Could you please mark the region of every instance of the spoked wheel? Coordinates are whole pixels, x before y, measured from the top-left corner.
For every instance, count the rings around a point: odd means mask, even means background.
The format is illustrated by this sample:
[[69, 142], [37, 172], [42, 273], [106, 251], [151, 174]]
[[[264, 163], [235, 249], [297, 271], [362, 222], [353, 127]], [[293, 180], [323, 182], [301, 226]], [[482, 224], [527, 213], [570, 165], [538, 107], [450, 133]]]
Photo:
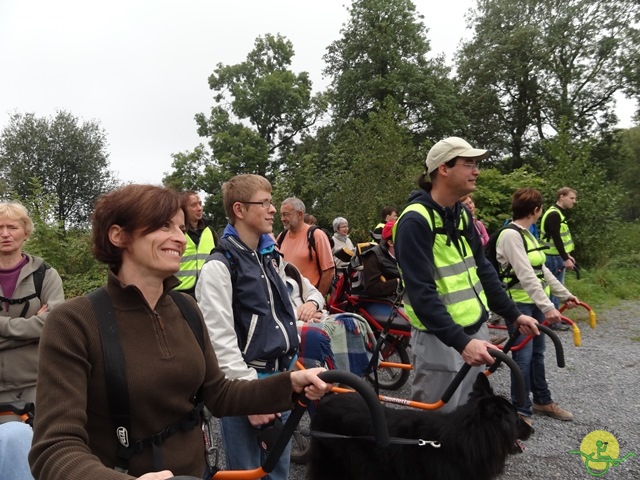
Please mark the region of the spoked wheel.
[[[395, 363], [410, 364], [410, 359], [407, 350], [407, 343], [397, 337], [389, 336], [384, 342], [380, 351], [380, 360]], [[381, 389], [390, 390], [398, 390], [406, 383], [410, 375], [410, 370], [390, 367], [377, 368], [378, 384]], [[370, 383], [375, 384], [375, 378], [372, 372], [367, 377]]]
[[308, 463], [310, 455], [310, 443], [311, 439], [308, 434], [304, 435], [303, 432], [307, 433], [310, 429], [310, 415], [308, 409], [303, 415], [295, 429], [291, 438], [291, 449], [290, 458], [292, 463], [299, 464], [304, 464]]

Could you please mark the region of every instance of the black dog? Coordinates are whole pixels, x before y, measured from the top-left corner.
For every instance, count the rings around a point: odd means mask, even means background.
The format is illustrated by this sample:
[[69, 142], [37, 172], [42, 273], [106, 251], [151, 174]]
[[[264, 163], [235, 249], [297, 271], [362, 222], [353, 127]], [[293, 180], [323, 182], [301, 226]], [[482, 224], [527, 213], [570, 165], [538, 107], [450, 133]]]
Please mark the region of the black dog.
[[[438, 442], [441, 447], [393, 444], [384, 449], [378, 448], [371, 440], [313, 437], [311, 444], [311, 459], [309, 470], [311, 480], [425, 480], [464, 479], [487, 480], [494, 479], [503, 471], [507, 455], [519, 452], [518, 439], [527, 440], [531, 434], [531, 427], [520, 419], [510, 401], [494, 394], [485, 375], [479, 374], [467, 404], [450, 413], [402, 409], [384, 408], [390, 437]], [[325, 397], [321, 402], [311, 424], [312, 430], [351, 436], [373, 436], [370, 415], [365, 403], [358, 394], [339, 394]]]

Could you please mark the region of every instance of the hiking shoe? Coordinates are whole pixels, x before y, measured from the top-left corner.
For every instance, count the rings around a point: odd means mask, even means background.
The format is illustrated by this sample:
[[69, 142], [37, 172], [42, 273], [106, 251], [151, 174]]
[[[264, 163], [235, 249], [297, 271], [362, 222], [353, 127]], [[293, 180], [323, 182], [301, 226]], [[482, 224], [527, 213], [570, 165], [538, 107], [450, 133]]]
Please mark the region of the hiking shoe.
[[518, 414], [519, 419], [533, 429], [532, 424], [532, 418], [528, 416], [525, 416], [521, 414]]
[[566, 331], [570, 330], [570, 326], [568, 324], [559, 322], [560, 323], [555, 323], [551, 324], [550, 328], [555, 331]]
[[542, 405], [534, 403], [532, 407], [533, 412], [540, 415], [544, 415], [563, 421], [573, 421], [573, 414], [570, 412], [560, 407], [554, 402], [551, 403], [546, 405]]

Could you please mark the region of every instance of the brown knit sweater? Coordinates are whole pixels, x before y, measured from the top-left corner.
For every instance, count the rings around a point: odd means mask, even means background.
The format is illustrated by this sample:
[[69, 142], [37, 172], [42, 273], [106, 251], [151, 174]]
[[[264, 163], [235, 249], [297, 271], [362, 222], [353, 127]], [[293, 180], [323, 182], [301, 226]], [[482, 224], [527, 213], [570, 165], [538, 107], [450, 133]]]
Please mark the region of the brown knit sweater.
[[[252, 381], [227, 381], [219, 367], [203, 322], [206, 347], [204, 357], [193, 332], [170, 297], [163, 295], [153, 311], [135, 286], [122, 286], [116, 276], [110, 273], [107, 289], [117, 316], [117, 327], [125, 358], [129, 390], [132, 427], [131, 438], [137, 440], [160, 431], [180, 419], [193, 408], [192, 399], [203, 382], [205, 403], [215, 416], [269, 413], [291, 409], [291, 386], [289, 373]], [[37, 384], [37, 408], [33, 444], [29, 458], [34, 477], [40, 480], [115, 480], [136, 477], [154, 470], [151, 449], [133, 456], [128, 475], [113, 471], [117, 445], [108, 406], [102, 348], [98, 326], [89, 300], [83, 296], [68, 301], [51, 312], [45, 324], [40, 343], [40, 360]], [[169, 438], [162, 447], [163, 467], [178, 475], [203, 476], [205, 467], [202, 430], [196, 428], [189, 432], [180, 432]], [[177, 280], [173, 276], [165, 282], [165, 292], [177, 284]]]

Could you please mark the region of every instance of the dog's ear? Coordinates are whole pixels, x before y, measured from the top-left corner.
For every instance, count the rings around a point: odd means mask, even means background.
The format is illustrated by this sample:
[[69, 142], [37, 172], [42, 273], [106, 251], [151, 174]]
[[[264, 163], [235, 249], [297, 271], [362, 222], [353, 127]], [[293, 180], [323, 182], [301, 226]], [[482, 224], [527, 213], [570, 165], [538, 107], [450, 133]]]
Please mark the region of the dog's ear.
[[479, 373], [474, 384], [473, 390], [479, 393], [490, 394], [494, 394], [487, 376], [483, 373]]

